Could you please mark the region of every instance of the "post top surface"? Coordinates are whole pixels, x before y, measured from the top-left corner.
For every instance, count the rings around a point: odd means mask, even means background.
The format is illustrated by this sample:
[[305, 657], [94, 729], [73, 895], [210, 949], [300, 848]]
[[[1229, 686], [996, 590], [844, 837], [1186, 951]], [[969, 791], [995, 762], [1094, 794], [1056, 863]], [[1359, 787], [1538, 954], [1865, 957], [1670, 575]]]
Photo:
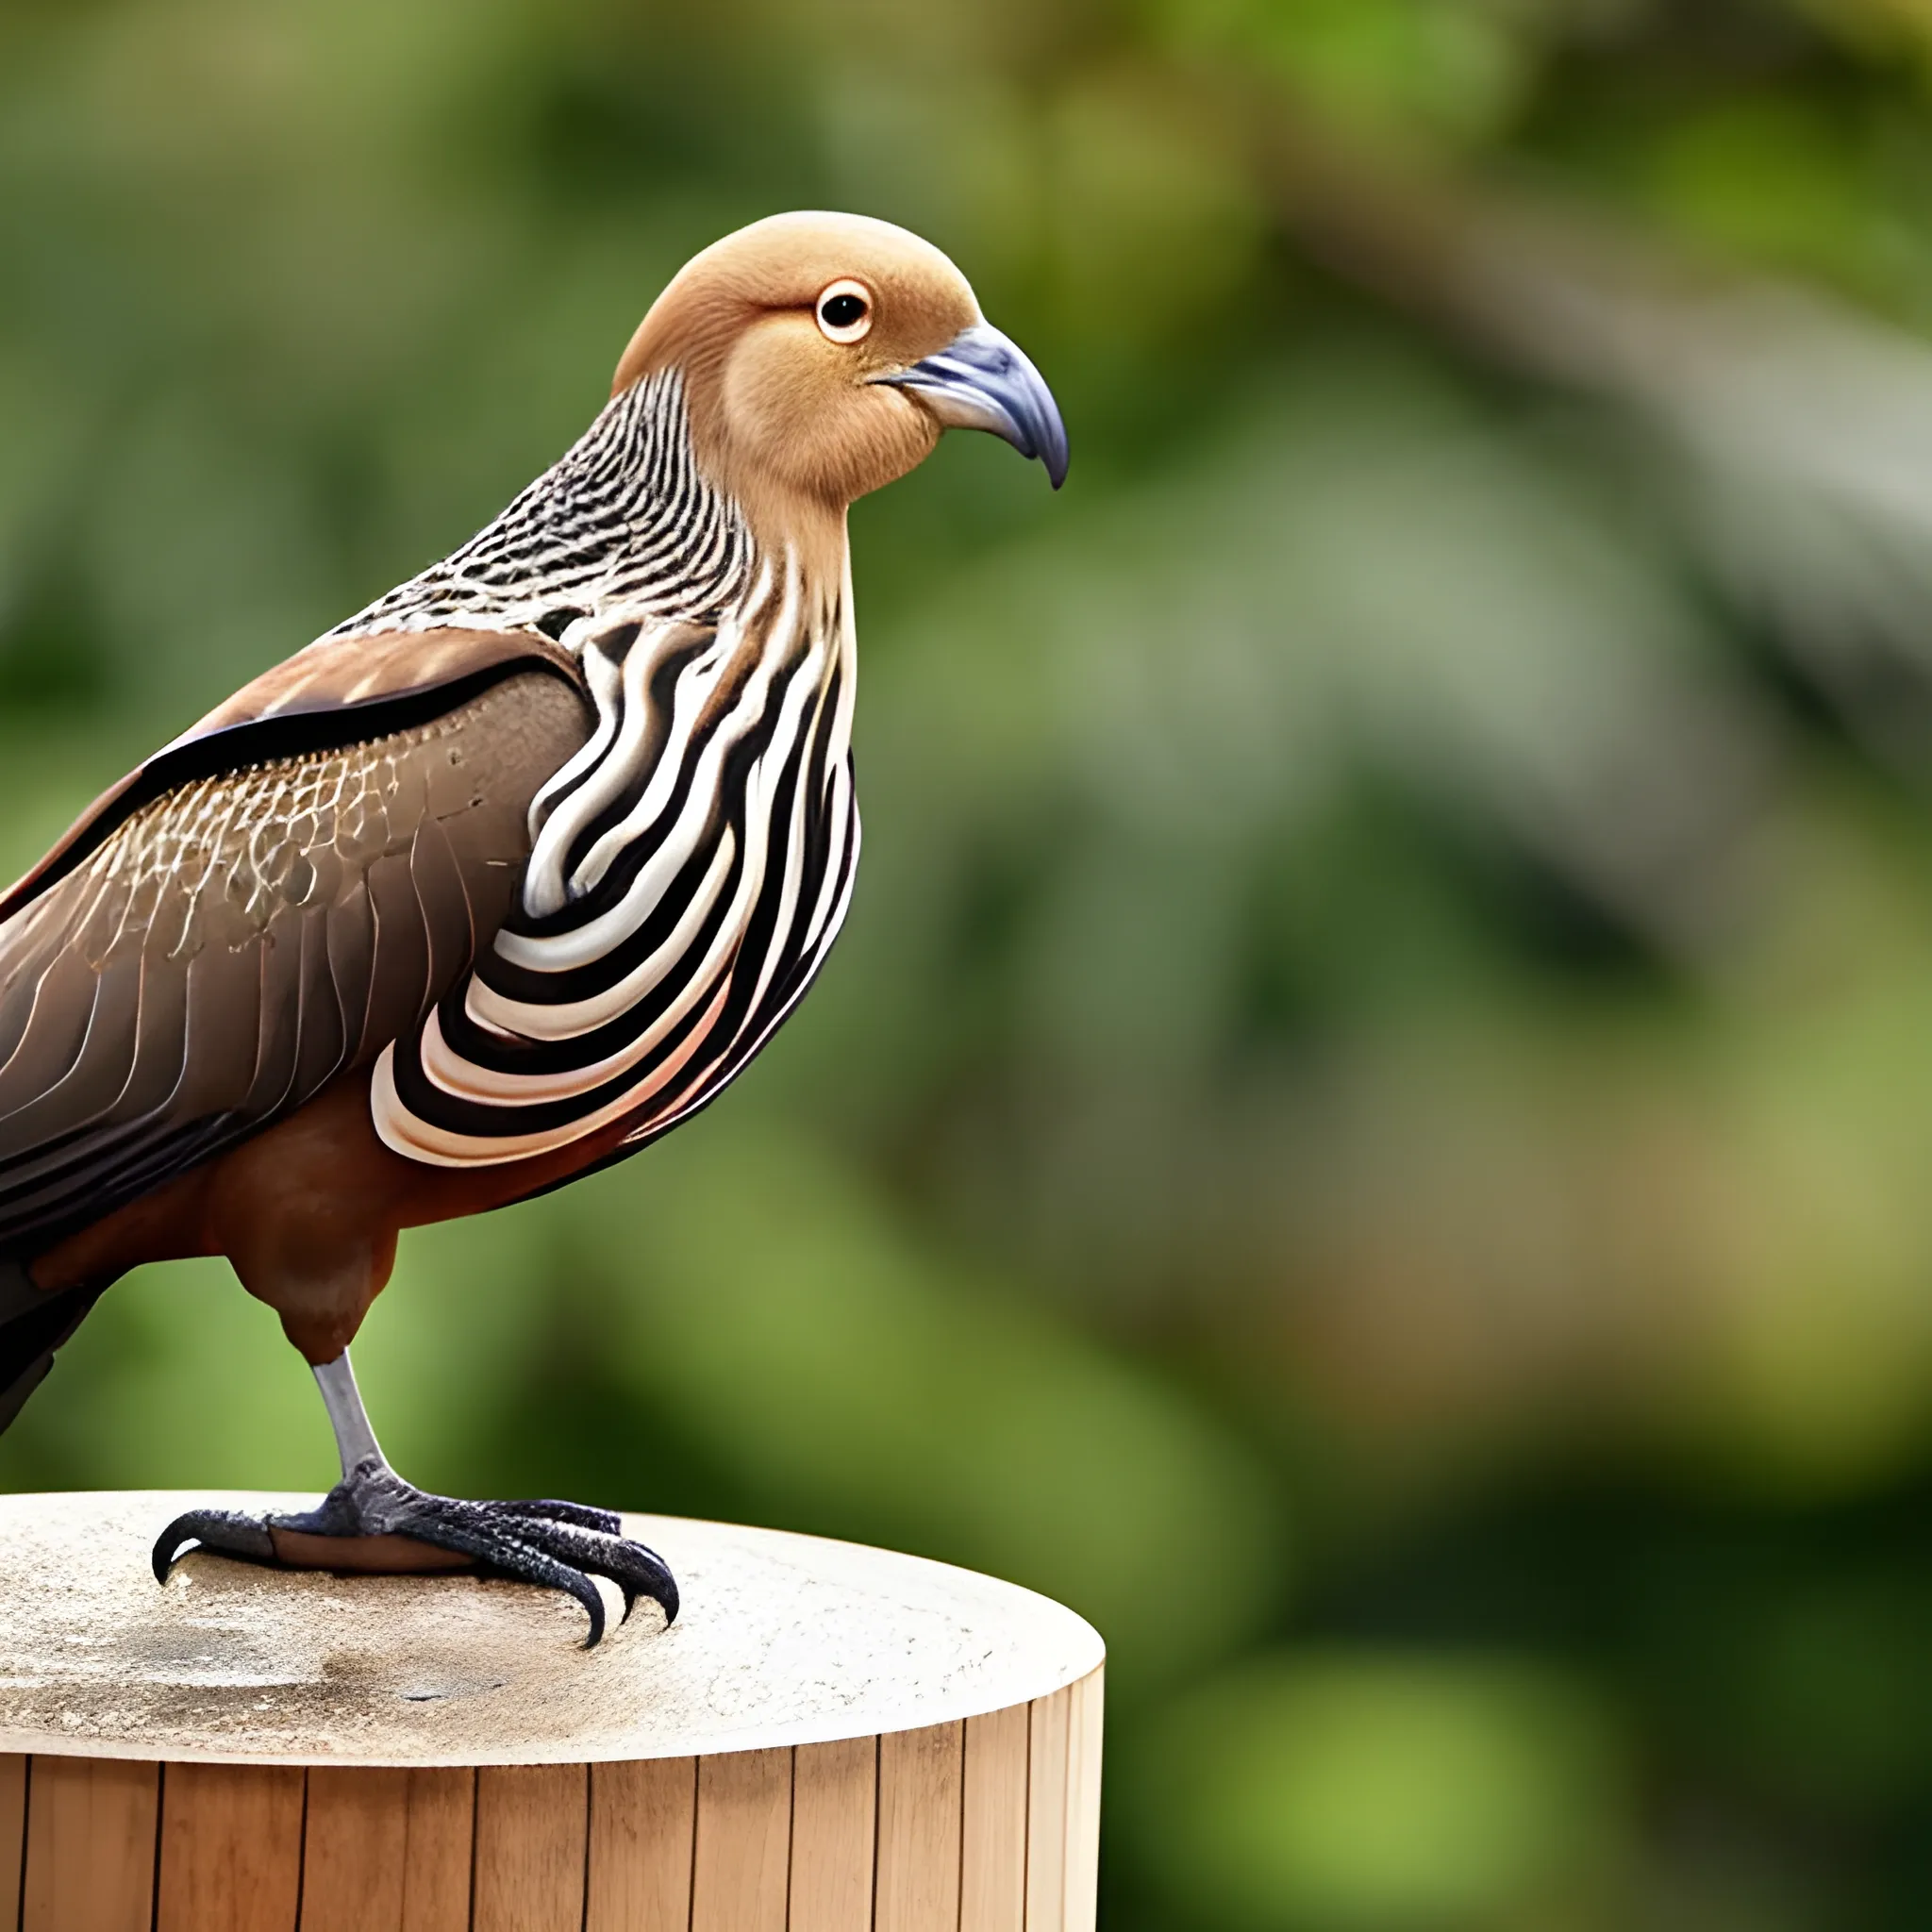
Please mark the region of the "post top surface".
[[582, 1609], [559, 1594], [464, 1574], [351, 1577], [280, 1572], [194, 1552], [160, 1590], [147, 1566], [152, 1540], [183, 1508], [210, 1506], [256, 1510], [308, 1507], [313, 1498], [253, 1493], [129, 1491], [0, 1496], [0, 1751], [180, 1760], [414, 1765], [570, 1762], [697, 1755], [858, 1737], [955, 1720], [1041, 1697], [1089, 1674], [1104, 1657], [1100, 1637], [1073, 1611], [1018, 1586], [911, 1556], [793, 1534], [675, 1518], [626, 1515], [625, 1530], [662, 1553], [679, 1581], [683, 1609], [668, 1631], [649, 1601], [586, 1653]]

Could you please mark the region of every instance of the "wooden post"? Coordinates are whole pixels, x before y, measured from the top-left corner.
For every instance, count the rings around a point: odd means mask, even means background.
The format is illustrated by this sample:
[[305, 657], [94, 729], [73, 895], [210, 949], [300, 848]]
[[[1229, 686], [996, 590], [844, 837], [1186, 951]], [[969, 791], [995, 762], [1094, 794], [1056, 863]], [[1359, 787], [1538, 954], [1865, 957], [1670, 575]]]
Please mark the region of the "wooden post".
[[1097, 1635], [1069, 1610], [1013, 1586], [921, 1559], [805, 1537], [674, 1519], [627, 1518], [626, 1530], [661, 1551], [679, 1578], [685, 1609], [669, 1631], [650, 1605], [587, 1654], [580, 1610], [552, 1594], [469, 1576], [332, 1578], [191, 1554], [163, 1591], [147, 1573], [148, 1544], [174, 1514], [198, 1501], [255, 1509], [299, 1507], [303, 1498], [121, 1492], [0, 1500], [0, 1932], [1093, 1932], [1098, 1842], [1103, 1653]]

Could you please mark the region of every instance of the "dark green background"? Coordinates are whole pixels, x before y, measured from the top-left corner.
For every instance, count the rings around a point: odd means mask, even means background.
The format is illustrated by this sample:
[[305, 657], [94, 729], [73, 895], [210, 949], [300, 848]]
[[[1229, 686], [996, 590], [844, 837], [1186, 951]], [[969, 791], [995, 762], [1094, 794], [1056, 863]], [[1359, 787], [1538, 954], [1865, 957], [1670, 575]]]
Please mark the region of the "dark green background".
[[[738, 1516], [900, 1544], [1029, 1581], [1089, 1613], [1112, 1645], [1105, 1918], [1111, 1932], [1789, 1932], [1932, 1924], [1932, 9], [1921, 0], [0, 0], [0, 865], [23, 868], [91, 793], [239, 683], [468, 533], [578, 433], [636, 317], [685, 257], [732, 225], [788, 206], [850, 207], [908, 223], [950, 251], [1058, 389], [1075, 451], [1063, 495], [990, 440], [963, 438], [855, 517], [867, 857], [848, 933], [801, 1017], [722, 1105], [631, 1166], [506, 1216], [411, 1237], [357, 1355], [391, 1454], [425, 1484]], [[324, 1485], [333, 1474], [322, 1411], [273, 1320], [213, 1265], [160, 1269], [114, 1290], [0, 1450], [8, 1485]]]

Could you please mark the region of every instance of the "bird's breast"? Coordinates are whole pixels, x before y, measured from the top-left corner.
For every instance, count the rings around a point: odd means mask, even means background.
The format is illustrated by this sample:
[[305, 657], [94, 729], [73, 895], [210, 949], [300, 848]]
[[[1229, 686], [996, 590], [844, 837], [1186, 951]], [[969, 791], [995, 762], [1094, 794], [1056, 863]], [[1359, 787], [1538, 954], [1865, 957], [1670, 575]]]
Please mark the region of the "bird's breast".
[[849, 751], [855, 661], [841, 598], [816, 599], [792, 564], [761, 568], [745, 598], [713, 625], [637, 618], [609, 622], [583, 642], [585, 678], [598, 711], [589, 740], [541, 790], [531, 808], [533, 845], [519, 901], [476, 966], [416, 1031], [383, 1057], [371, 1091], [376, 1131], [395, 1152], [440, 1166], [479, 1166], [525, 1159], [628, 1124], [625, 1139], [641, 1144], [707, 1102], [755, 1056], [815, 975], [844, 917], [859, 842]]

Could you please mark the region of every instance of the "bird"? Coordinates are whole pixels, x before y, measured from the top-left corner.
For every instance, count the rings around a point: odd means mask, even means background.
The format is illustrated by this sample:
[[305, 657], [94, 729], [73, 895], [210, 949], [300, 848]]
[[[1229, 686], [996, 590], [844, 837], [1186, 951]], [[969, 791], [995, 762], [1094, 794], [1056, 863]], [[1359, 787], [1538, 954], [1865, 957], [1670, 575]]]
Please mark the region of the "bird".
[[1034, 363], [986, 319], [963, 273], [934, 244], [872, 216], [802, 211], [767, 217], [704, 248], [664, 287], [621, 354], [608, 399], [577, 442], [476, 534], [238, 691], [99, 797], [0, 902], [0, 1429], [8, 1425], [104, 1290], [143, 1262], [222, 1255], [310, 1366], [334, 1434], [341, 1476], [316, 1508], [258, 1515], [206, 1507], [179, 1515], [153, 1546], [158, 1581], [188, 1550], [341, 1574], [470, 1568], [574, 1597], [596, 1644], [607, 1622], [596, 1578], [676, 1618], [675, 1577], [609, 1510], [558, 1500], [476, 1502], [421, 1491], [387, 1462], [358, 1389], [348, 1349], [391, 1271], [401, 1231], [524, 1201], [639, 1152], [716, 1098], [772, 1038], [824, 965], [849, 907], [860, 841], [851, 748], [857, 667], [847, 507], [915, 469], [951, 426], [991, 432], [1063, 482], [1069, 447], [1060, 410]]

